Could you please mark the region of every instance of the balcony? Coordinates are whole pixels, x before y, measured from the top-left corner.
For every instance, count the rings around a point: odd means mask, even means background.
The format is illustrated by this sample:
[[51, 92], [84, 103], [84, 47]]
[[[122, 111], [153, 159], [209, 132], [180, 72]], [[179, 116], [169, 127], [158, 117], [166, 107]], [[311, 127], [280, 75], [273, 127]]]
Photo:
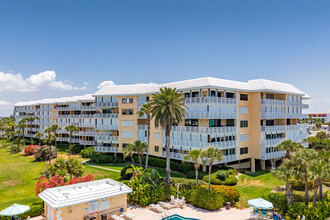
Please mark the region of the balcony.
[[298, 119], [302, 118], [302, 114], [300, 113], [287, 113], [286, 118], [293, 118], [296, 119], [294, 118]]
[[[177, 146], [181, 147], [182, 146], [184, 147], [199, 148], [201, 149], [206, 148], [209, 146], [214, 146], [221, 149], [224, 149], [237, 147], [237, 142], [236, 140], [232, 141], [214, 142], [205, 142], [197, 141], [181, 140], [171, 139], [170, 141], [170, 145], [173, 146]], [[166, 142], [164, 138], [162, 141], [163, 146]]]
[[261, 112], [260, 115], [261, 119], [282, 119], [286, 118], [286, 114], [283, 112]]
[[191, 98], [186, 98], [182, 101], [186, 104], [203, 104], [203, 103], [207, 104], [211, 103], [222, 104], [236, 104], [237, 102], [236, 98], [232, 98], [216, 97], [195, 97]]
[[79, 143], [81, 145], [95, 145], [96, 142], [94, 141], [80, 140]]
[[283, 131], [283, 132], [287, 130], [307, 130], [308, 124], [299, 124], [295, 125], [282, 125], [266, 126], [261, 126], [260, 128], [261, 132], [276, 132]]
[[138, 130], [148, 130], [148, 125], [138, 125]]
[[232, 133], [236, 132], [236, 126], [220, 127], [197, 127], [179, 126], [173, 126], [171, 132], [181, 132], [198, 133], [206, 134], [223, 133]]
[[99, 133], [94, 131], [86, 132], [82, 132], [82, 131], [77, 134], [80, 136], [95, 136], [99, 134]]
[[118, 118], [118, 113], [96, 113], [98, 114], [94, 114], [94, 118]]
[[302, 101], [287, 101], [287, 106], [295, 106], [302, 107], [303, 105]]
[[95, 148], [94, 148], [96, 152], [110, 152], [115, 153], [119, 152], [119, 147], [102, 147], [98, 145], [99, 146], [95, 146]]
[[188, 112], [188, 116], [185, 118], [194, 119], [233, 119], [237, 118], [237, 113], [228, 113], [212, 112], [214, 113], [206, 112]]
[[79, 127], [85, 127], [94, 128], [96, 124], [94, 123], [79, 123]]
[[264, 146], [268, 147], [275, 146], [281, 142], [285, 140], [285, 138], [276, 138], [274, 139], [266, 139], [264, 145]]
[[56, 107], [56, 111], [63, 111], [78, 110], [95, 110], [99, 109], [95, 106], [71, 106], [67, 107]]
[[286, 105], [286, 101], [285, 100], [271, 99], [261, 99], [260, 102], [261, 105], [275, 105], [284, 106]]
[[91, 118], [89, 119], [94, 118], [94, 114], [79, 114], [81, 115], [75, 114], [71, 114], [73, 115], [56, 115], [56, 118], [62, 119], [65, 118], [63, 119], [68, 118]]
[[[173, 159], [182, 160], [182, 159], [185, 154], [180, 153], [170, 152], [170, 158]], [[166, 157], [166, 151], [163, 151], [162, 153], [162, 157]]]
[[39, 111], [52, 111], [52, 107], [39, 107], [41, 108], [37, 109]]
[[148, 140], [148, 137], [144, 137], [138, 136], [138, 140], [140, 140], [142, 142], [146, 142], [147, 144]]
[[281, 158], [285, 156], [285, 151], [279, 151], [267, 153], [265, 153], [261, 152], [266, 150], [262, 150], [265, 148], [262, 148], [261, 151], [260, 155], [260, 159], [266, 160], [278, 158]]
[[302, 107], [304, 109], [309, 109], [309, 104], [303, 104]]
[[118, 102], [95, 102], [93, 105], [96, 107], [118, 107]]
[[119, 136], [115, 136], [101, 135], [97, 135], [96, 137], [95, 135], [95, 140], [99, 142], [110, 143], [118, 143], [119, 139]]
[[118, 125], [109, 125], [105, 124], [103, 125], [99, 124], [96, 124], [96, 129], [99, 130], [116, 130], [120, 129], [118, 127]]

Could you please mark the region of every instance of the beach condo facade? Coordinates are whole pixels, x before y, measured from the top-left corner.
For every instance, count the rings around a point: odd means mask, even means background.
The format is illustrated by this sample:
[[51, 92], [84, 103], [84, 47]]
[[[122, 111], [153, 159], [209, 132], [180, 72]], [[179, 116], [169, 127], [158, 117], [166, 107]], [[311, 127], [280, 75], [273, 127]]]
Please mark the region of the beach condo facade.
[[[166, 158], [165, 143], [165, 133], [161, 128], [155, 127], [153, 119], [150, 124], [150, 139], [148, 135], [148, 121], [146, 115], [138, 118], [137, 111], [163, 87], [177, 88], [182, 94], [183, 101], [187, 107], [187, 116], [179, 123], [173, 126], [171, 131], [170, 154], [171, 159], [182, 161], [183, 156], [193, 149], [203, 150], [209, 146], [214, 146], [223, 152], [224, 157], [222, 161], [216, 163], [238, 168], [250, 168], [254, 171], [255, 167], [264, 169], [268, 166], [275, 166], [284, 155], [285, 151], [279, 151], [274, 148], [277, 144], [286, 139], [290, 139], [307, 147], [308, 130], [306, 124], [299, 124], [298, 120], [306, 116], [301, 111], [309, 106], [303, 103], [303, 99], [310, 99], [306, 94], [290, 84], [260, 79], [241, 82], [207, 77], [163, 84], [146, 84], [116, 85], [102, 88], [91, 95], [16, 103], [14, 111], [16, 122], [27, 115], [42, 115], [39, 120], [35, 121], [32, 134], [53, 123], [63, 126], [70, 124], [76, 124], [81, 130], [74, 138], [76, 144], [95, 146], [96, 152], [115, 153], [121, 153], [125, 146], [137, 140], [144, 142], [149, 142], [149, 152], [151, 156]], [[58, 133], [58, 141], [68, 141], [68, 137], [64, 130]], [[28, 127], [25, 132], [31, 133]], [[38, 110], [44, 108], [48, 109], [44, 111]]]

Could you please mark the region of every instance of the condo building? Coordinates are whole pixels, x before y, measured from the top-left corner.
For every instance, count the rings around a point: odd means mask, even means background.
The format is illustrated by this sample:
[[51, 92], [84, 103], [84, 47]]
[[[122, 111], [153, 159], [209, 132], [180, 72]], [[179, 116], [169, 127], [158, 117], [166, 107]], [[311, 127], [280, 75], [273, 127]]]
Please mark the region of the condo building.
[[[310, 99], [306, 94], [289, 84], [262, 79], [252, 80], [245, 82], [232, 81], [209, 77], [201, 78], [162, 84], [146, 84], [116, 85], [102, 88], [92, 95], [79, 96], [17, 103], [14, 107], [14, 115], [16, 122], [28, 115], [35, 115], [41, 118], [33, 123], [32, 132], [30, 127], [26, 129], [26, 136], [32, 135], [55, 123], [63, 127], [58, 133], [57, 141], [68, 141], [68, 135], [64, 128], [67, 124], [74, 124], [80, 128], [80, 132], [75, 134], [73, 143], [94, 146], [96, 151], [110, 153], [121, 153], [123, 148], [136, 140], [148, 142], [148, 124], [146, 116], [138, 117], [137, 112], [141, 106], [163, 87], [177, 88], [181, 91], [188, 114], [185, 119], [173, 127], [171, 132], [170, 155], [171, 159], [182, 160], [183, 156], [193, 149], [204, 149], [210, 146], [214, 146], [221, 150], [224, 156], [218, 164], [224, 164], [238, 168], [250, 168], [254, 171], [256, 166], [264, 170], [266, 166], [274, 166], [285, 155], [285, 151], [278, 151], [273, 148], [284, 139], [291, 139], [307, 147], [306, 140], [308, 136], [307, 125], [298, 123], [299, 119], [303, 118], [302, 109], [308, 108], [308, 104], [303, 104], [303, 99]], [[153, 120], [150, 124], [150, 142], [149, 147], [150, 155], [158, 157], [166, 157], [165, 146], [165, 135], [161, 128], [155, 127]]]

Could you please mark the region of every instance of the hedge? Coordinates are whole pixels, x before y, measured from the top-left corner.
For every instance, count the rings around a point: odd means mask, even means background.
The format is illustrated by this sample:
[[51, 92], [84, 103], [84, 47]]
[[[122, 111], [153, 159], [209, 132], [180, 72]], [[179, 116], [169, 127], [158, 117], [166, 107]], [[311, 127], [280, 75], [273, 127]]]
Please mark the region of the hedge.
[[217, 210], [222, 207], [225, 201], [222, 195], [216, 190], [211, 190], [211, 191], [206, 187], [197, 187], [197, 188], [191, 191], [191, 196], [190, 203], [195, 206], [201, 208], [208, 210]]
[[240, 196], [240, 192], [235, 188], [231, 186], [221, 185], [211, 185], [211, 189], [214, 190], [218, 191], [223, 197], [224, 198], [224, 202], [229, 202], [233, 204], [234, 206], [239, 200]]
[[100, 153], [96, 154], [94, 154], [96, 153], [92, 154], [90, 158], [91, 162], [99, 164], [112, 163], [123, 163], [124, 161], [122, 157], [117, 155], [118, 156], [111, 156], [107, 154]]
[[[230, 171], [229, 173], [229, 170], [227, 171], [229, 175], [225, 180], [220, 180], [218, 177], [219, 172], [224, 172], [219, 170], [219, 171], [216, 172], [211, 174], [211, 184], [216, 185], [227, 185], [232, 186], [237, 184], [238, 180], [236, 177], [235, 171]], [[203, 178], [204, 181], [208, 182], [209, 180], [209, 175], [205, 175]], [[232, 170], [234, 170], [233, 168]]]

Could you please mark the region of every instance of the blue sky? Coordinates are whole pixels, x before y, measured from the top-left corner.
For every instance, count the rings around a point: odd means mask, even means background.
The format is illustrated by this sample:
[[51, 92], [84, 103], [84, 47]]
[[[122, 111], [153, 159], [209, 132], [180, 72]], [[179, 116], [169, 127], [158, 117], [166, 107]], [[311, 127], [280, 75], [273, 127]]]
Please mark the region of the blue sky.
[[172, 1], [168, 0], [95, 1], [73, 0], [68, 1], [4, 0], [0, 3], [0, 115], [9, 115], [12, 111], [10, 105], [20, 101], [52, 97], [68, 96], [95, 92], [98, 85], [104, 81], [112, 81], [116, 84], [151, 82], [161, 83], [207, 76], [243, 81], [251, 79], [262, 78], [291, 83], [312, 97], [310, 112], [325, 112], [330, 110], [329, 84], [330, 80], [330, 1], [278, 0], [207, 1], [183, 0]]

